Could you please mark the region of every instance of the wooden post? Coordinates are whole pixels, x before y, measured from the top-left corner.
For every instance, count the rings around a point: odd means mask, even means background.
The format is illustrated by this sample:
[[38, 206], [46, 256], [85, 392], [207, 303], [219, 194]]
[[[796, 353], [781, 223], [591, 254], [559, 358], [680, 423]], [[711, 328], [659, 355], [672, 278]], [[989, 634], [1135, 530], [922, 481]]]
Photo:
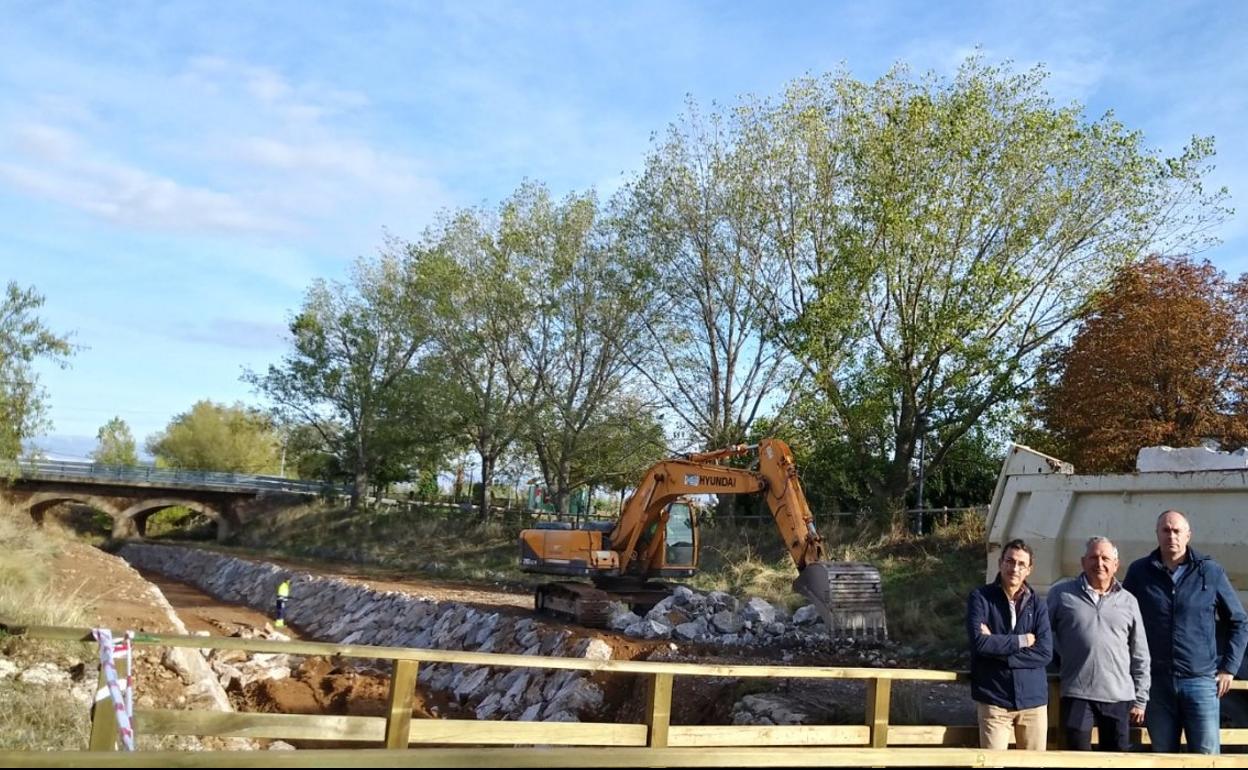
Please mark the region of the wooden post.
[[[92, 709], [92, 722], [88, 750], [93, 751], [116, 751], [118, 747], [118, 725], [116, 715], [116, 707], [110, 694], [108, 694], [103, 665], [101, 663], [96, 692], [104, 690], [106, 694], [102, 699], [95, 700]], [[124, 683], [129, 673], [129, 659], [117, 658], [116, 663], [117, 675], [120, 681]], [[131, 657], [136, 653], [131, 648]]]
[[1049, 729], [1051, 736], [1050, 745], [1055, 749], [1064, 749], [1065, 738], [1061, 723], [1060, 698], [1061, 700], [1060, 679], [1052, 678], [1048, 682], [1049, 686], [1047, 716]]
[[657, 673], [652, 675], [650, 682], [647, 717], [646, 721], [649, 729], [648, 746], [652, 748], [664, 748], [668, 746], [668, 739], [671, 711], [671, 701], [673, 682], [673, 675], [669, 673]]
[[386, 749], [407, 749], [409, 745], [414, 691], [418, 670], [419, 662], [414, 660], [396, 660], [390, 683], [385, 738]]
[[891, 691], [891, 679], [872, 678], [868, 681], [867, 694], [867, 725], [870, 730], [870, 747], [875, 748], [887, 748]]

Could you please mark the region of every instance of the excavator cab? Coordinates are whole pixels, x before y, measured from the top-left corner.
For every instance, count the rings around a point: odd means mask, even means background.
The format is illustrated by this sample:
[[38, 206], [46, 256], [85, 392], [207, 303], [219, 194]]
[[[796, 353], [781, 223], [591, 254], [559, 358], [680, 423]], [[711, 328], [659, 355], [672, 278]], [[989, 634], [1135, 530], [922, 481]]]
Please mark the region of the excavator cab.
[[665, 531], [664, 566], [670, 568], [693, 570], [697, 569], [698, 535], [696, 512], [690, 502], [681, 500], [673, 503], [668, 507]]

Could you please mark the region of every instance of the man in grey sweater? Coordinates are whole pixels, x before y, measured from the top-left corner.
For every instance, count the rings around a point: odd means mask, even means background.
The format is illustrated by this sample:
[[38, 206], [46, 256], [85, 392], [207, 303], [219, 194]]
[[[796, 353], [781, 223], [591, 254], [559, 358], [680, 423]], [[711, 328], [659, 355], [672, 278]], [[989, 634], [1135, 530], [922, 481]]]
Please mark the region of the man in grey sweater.
[[1136, 599], [1115, 577], [1119, 565], [1118, 550], [1106, 537], [1091, 537], [1081, 561], [1083, 571], [1080, 577], [1053, 585], [1047, 598], [1054, 638], [1055, 658], [1060, 660], [1061, 690], [1061, 723], [1067, 749], [1090, 750], [1093, 725], [1099, 730], [1098, 750], [1129, 751], [1129, 725], [1143, 725], [1150, 683], [1149, 652], [1140, 610]]

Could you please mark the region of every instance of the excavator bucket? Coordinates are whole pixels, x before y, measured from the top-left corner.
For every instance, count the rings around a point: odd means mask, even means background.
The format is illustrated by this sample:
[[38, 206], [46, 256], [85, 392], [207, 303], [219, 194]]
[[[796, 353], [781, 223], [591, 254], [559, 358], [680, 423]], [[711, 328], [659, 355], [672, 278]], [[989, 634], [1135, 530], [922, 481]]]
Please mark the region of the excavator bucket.
[[880, 575], [877, 569], [869, 564], [846, 562], [813, 562], [803, 569], [793, 584], [793, 589], [808, 598], [821, 616], [832, 638], [864, 638], [882, 640], [888, 638]]

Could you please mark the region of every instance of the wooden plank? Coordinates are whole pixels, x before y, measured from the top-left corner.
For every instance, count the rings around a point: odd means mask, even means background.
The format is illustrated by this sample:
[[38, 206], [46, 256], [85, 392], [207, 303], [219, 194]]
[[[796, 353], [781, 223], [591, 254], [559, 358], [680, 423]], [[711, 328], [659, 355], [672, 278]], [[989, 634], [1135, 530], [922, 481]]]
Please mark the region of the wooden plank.
[[[375, 646], [296, 641], [282, 641], [209, 636], [205, 637], [140, 633], [135, 638], [136, 646], [158, 646], [200, 649], [224, 649], [254, 652], [396, 660], [412, 660], [430, 663], [443, 663], [647, 674], [659, 673], [722, 677], [837, 679], [868, 679], [954, 681], [967, 678], [964, 673], [922, 669], [890, 669], [729, 665], [565, 658]], [[89, 631], [85, 629], [39, 626], [20, 626], [6, 623], [0, 618], [0, 629], [14, 635], [34, 638], [79, 641], [89, 641]]]
[[870, 749], [866, 748], [772, 747], [618, 748], [476, 749], [435, 748], [399, 750], [372, 749], [354, 750], [305, 750], [289, 752], [0, 752], [0, 764], [33, 767], [252, 767], [267, 768], [304, 767], [337, 768], [435, 766], [439, 767], [630, 768], [653, 766], [686, 767], [947, 767], [1040, 767], [1085, 768], [1090, 763], [1115, 767], [1245, 767], [1243, 755], [1212, 755], [1116, 753], [996, 751], [949, 748]]
[[386, 748], [395, 749], [408, 747], [416, 680], [419, 665], [418, 661], [396, 660], [389, 687], [385, 741]]
[[560, 745], [640, 747], [646, 746], [648, 727], [643, 724], [523, 722], [429, 719], [411, 719], [411, 739], [412, 743], [443, 744], [512, 745]]
[[309, 740], [364, 741], [378, 743], [384, 740], [386, 721], [383, 717], [308, 715], [296, 714], [246, 713], [211, 711], [136, 710], [135, 715], [138, 731], [144, 734], [167, 735], [184, 735]]
[[[170, 735], [200, 735], [297, 740], [357, 741], [378, 743], [385, 739], [386, 719], [381, 717], [302, 715], [192, 711], [138, 710], [135, 718], [145, 734]], [[531, 744], [595, 746], [645, 746], [648, 728], [641, 724], [512, 722], [464, 720], [414, 719], [409, 718], [409, 740], [414, 743], [447, 744], [508, 745]]]
[[661, 748], [668, 746], [668, 740], [670, 724], [673, 678], [672, 674], [656, 673], [652, 677], [649, 683], [646, 725], [649, 731], [648, 740], [648, 746]]
[[868, 681], [866, 700], [867, 714], [867, 725], [870, 730], [870, 738], [869, 745], [873, 748], [884, 748], [888, 745], [889, 725], [889, 716], [891, 696], [891, 681], [887, 679], [873, 678]]
[[929, 745], [965, 747], [974, 747], [978, 745], [978, 728], [974, 726], [946, 726], [934, 725], [926, 726], [904, 725], [889, 725], [889, 746]]
[[870, 729], [863, 725], [822, 725], [692, 726], [674, 725], [669, 728], [668, 745], [674, 747], [702, 746], [707, 747], [738, 746], [809, 746], [813, 745], [832, 746], [866, 746], [870, 738]]

